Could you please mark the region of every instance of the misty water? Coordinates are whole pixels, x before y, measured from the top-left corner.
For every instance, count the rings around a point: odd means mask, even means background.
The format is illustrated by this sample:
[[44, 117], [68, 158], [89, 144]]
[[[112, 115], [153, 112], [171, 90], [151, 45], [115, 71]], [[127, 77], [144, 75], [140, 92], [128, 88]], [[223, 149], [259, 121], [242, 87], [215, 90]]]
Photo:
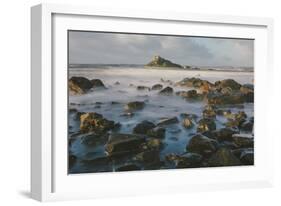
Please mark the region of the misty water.
[[[173, 84], [187, 77], [197, 77], [204, 80], [207, 80], [213, 83], [218, 80], [229, 79], [233, 79], [241, 84], [249, 83], [253, 84], [253, 72], [215, 71], [196, 71], [136, 68], [71, 68], [69, 71], [69, 79], [73, 76], [81, 76], [90, 79], [101, 79], [108, 89], [97, 89], [83, 95], [69, 95], [69, 109], [74, 108], [81, 112], [96, 112], [103, 115], [105, 118], [121, 123], [120, 133], [132, 133], [133, 128], [139, 123], [144, 120], [148, 120], [154, 123], [158, 123], [162, 118], [177, 117], [180, 123], [172, 125], [166, 128], [166, 135], [164, 141], [164, 146], [160, 153], [161, 160], [165, 161], [165, 155], [172, 153], [179, 154], [186, 152], [186, 146], [192, 134], [196, 133], [196, 126], [190, 129], [186, 129], [181, 125], [181, 113], [195, 114], [200, 118], [202, 114], [203, 107], [207, 104], [203, 101], [188, 101], [179, 96], [174, 95], [168, 96], [158, 94], [159, 90], [137, 90], [136, 86], [146, 86], [150, 87], [158, 83], [163, 85], [163, 88], [170, 85], [175, 91], [187, 91], [195, 88], [180, 87]], [[78, 159], [89, 160], [105, 156], [104, 141], [94, 146], [89, 146], [82, 144], [79, 137], [74, 139], [69, 149]], [[114, 171], [117, 166], [122, 163], [113, 162], [98, 167], [95, 165], [85, 165], [78, 161], [74, 165], [70, 170], [70, 173], [90, 172], [101, 171]], [[144, 101], [146, 104], [143, 110], [136, 111], [132, 117], [124, 116], [124, 106], [131, 101]], [[79, 131], [79, 120], [76, 119], [75, 114], [69, 114], [69, 139], [74, 137], [72, 135]], [[245, 111], [249, 117], [253, 117], [253, 103], [247, 103], [239, 107], [234, 107], [228, 108], [234, 111]], [[216, 117], [217, 128], [223, 127], [223, 123], [227, 120], [223, 117]]]

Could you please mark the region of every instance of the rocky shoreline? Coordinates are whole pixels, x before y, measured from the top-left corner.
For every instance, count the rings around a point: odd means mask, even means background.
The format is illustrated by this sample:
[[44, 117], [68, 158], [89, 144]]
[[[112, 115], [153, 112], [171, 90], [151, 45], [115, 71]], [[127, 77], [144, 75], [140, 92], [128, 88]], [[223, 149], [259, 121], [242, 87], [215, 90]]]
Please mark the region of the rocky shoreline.
[[[106, 118], [102, 114], [95, 111], [87, 112], [79, 111], [78, 104], [70, 102], [69, 109], [69, 116], [80, 126], [76, 132], [69, 132], [69, 148], [73, 147], [73, 142], [77, 141], [81, 144], [91, 148], [98, 148], [100, 152], [96, 155], [85, 158], [78, 157], [69, 149], [69, 168], [71, 173], [124, 171], [141, 170], [210, 167], [227, 166], [254, 165], [254, 136], [253, 132], [254, 116], [248, 116], [243, 110], [243, 104], [254, 102], [254, 87], [251, 83], [242, 85], [232, 79], [225, 79], [212, 83], [208, 81], [193, 77], [176, 82], [161, 79], [162, 83], [156, 83], [150, 87], [142, 85], [127, 85], [135, 89], [136, 93], [141, 91], [154, 92], [172, 98], [183, 98], [187, 104], [194, 102], [199, 102], [203, 104], [201, 115], [196, 115], [187, 111], [182, 111], [181, 115], [165, 117], [156, 121], [149, 119], [137, 122], [130, 133], [120, 132], [120, 128], [125, 127], [122, 123]], [[171, 152], [162, 157], [162, 152], [167, 146], [164, 140], [171, 128], [176, 125], [180, 125], [186, 130], [192, 130], [189, 142], [185, 146], [185, 150], [179, 153]], [[101, 79], [89, 79], [77, 76], [69, 78], [69, 95], [86, 95], [97, 90], [109, 90], [112, 85], [105, 85]], [[123, 108], [123, 112], [119, 115], [130, 119], [136, 115], [145, 111], [149, 103], [149, 97], [146, 101], [110, 102], [111, 105], [117, 105]], [[93, 108], [98, 108], [106, 103], [100, 102], [93, 102]], [[217, 123], [221, 117], [225, 120], [222, 127]], [[77, 165], [84, 168], [83, 170], [71, 170]], [[232, 106], [237, 108], [235, 112], [231, 111]], [[180, 87], [180, 92], [174, 89]], [[121, 83], [116, 81], [115, 86]]]

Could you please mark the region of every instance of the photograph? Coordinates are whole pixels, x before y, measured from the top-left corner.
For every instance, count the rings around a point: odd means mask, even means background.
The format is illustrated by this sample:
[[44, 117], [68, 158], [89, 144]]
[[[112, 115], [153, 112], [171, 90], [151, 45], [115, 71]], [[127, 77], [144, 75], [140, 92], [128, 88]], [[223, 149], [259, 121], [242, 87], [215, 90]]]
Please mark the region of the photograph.
[[68, 30], [67, 35], [67, 86], [68, 103], [64, 106], [69, 109], [67, 113], [68, 174], [155, 170], [205, 168], [234, 166], [239, 167], [254, 165], [254, 45], [255, 39], [199, 36], [160, 34], [110, 32], [100, 31]]

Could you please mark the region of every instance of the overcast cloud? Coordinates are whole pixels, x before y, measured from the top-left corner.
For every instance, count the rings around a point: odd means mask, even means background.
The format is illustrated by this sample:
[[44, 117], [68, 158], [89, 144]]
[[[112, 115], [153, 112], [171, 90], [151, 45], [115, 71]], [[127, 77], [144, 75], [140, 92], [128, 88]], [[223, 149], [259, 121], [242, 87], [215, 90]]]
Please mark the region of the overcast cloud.
[[123, 34], [88, 32], [81, 32], [71, 31], [69, 34], [69, 64], [146, 64], [151, 60], [154, 55], [159, 55], [176, 63], [184, 65], [211, 66], [216, 66], [253, 67], [253, 52], [254, 40], [211, 38], [189, 37], [162, 36], [152, 35]]

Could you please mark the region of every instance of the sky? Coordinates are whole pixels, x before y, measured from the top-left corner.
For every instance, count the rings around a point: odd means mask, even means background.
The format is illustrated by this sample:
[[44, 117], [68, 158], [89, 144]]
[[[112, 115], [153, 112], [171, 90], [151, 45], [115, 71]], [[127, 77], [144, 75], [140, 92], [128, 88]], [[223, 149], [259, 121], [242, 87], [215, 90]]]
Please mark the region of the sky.
[[183, 65], [202, 66], [221, 66], [244, 67], [253, 67], [254, 59], [254, 40], [238, 39], [212, 38], [203, 37], [173, 36], [148, 35], [138, 34], [104, 33], [102, 32], [91, 32], [69, 31], [69, 64], [146, 64], [151, 60], [153, 56], [158, 55], [175, 63]]

